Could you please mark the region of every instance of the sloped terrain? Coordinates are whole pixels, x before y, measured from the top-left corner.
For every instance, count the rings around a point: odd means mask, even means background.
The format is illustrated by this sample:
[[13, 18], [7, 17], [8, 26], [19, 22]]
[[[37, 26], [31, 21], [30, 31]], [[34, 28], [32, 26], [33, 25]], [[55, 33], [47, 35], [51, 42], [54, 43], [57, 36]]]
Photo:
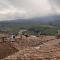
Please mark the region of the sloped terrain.
[[[46, 42], [43, 42], [43, 44], [40, 44], [40, 45], [30, 46], [29, 45], [26, 47], [26, 45], [25, 46], [23, 45], [23, 47], [22, 47], [23, 49], [22, 50], [19, 44], [17, 45], [19, 49], [19, 51], [17, 53], [15, 53], [9, 56], [4, 58], [4, 59], [1, 59], [1, 60], [60, 60], [60, 43], [59, 42], [60, 42], [60, 39], [53, 39], [53, 36], [44, 37], [44, 39], [46, 39], [46, 40], [42, 40]], [[16, 43], [14, 43], [14, 44], [12, 43], [13, 45], [16, 45]], [[20, 40], [20, 41], [22, 41]], [[47, 40], [49, 40], [47, 41]], [[27, 43], [26, 44], [27, 44]], [[15, 47], [16, 48], [16, 47]]]
[[18, 50], [12, 47], [6, 43], [0, 43], [0, 59], [1, 59], [10, 55], [18, 51]]
[[[21, 50], [13, 55], [6, 57], [8, 58], [3, 59], [3, 60], [7, 59], [8, 60], [60, 60], [60, 49], [59, 45], [44, 45], [40, 46], [31, 48], [26, 48], [23, 50]], [[38, 49], [38, 47], [39, 47], [39, 48]]]

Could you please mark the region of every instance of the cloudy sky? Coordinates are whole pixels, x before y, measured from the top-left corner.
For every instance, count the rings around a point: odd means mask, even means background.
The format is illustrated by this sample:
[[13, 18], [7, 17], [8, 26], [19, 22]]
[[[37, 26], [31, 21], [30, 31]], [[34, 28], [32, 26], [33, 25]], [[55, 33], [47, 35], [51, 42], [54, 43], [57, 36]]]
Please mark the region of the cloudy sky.
[[60, 13], [60, 5], [59, 7], [60, 3], [60, 0], [0, 0], [0, 22], [2, 20], [6, 20], [7, 19], [8, 20], [9, 19], [22, 18], [26, 19], [27, 17], [28, 19], [31, 18], [38, 17], [52, 15], [56, 15], [54, 14], [59, 15]]

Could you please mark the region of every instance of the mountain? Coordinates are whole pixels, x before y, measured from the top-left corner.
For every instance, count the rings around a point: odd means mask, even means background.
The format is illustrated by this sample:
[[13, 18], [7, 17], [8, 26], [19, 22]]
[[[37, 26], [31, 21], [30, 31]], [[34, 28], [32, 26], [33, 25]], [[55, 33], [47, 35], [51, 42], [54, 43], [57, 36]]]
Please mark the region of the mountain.
[[27, 25], [32, 24], [47, 24], [48, 23], [49, 25], [50, 22], [53, 23], [53, 24], [58, 22], [59, 24], [60, 22], [60, 15], [54, 15], [56, 16], [51, 16], [39, 17], [34, 18], [30, 19], [18, 19], [7, 21], [2, 21], [1, 20], [0, 25], [3, 24], [14, 25], [19, 24], [23, 24]]
[[[60, 16], [59, 15], [57, 16], [55, 15], [55, 16], [45, 16], [45, 17], [37, 17], [37, 18], [32, 18], [32, 19], [15, 19], [15, 20], [10, 20], [10, 21], [0, 21], [0, 31], [10, 31], [10, 32], [16, 32], [16, 31], [19, 31], [20, 29], [29, 29], [29, 28], [36, 28], [37, 29], [38, 28], [38, 29], [44, 28], [43, 26], [50, 26], [51, 27], [51, 26], [54, 27], [57, 26], [58, 23], [60, 24]], [[42, 26], [42, 25], [44, 25]]]

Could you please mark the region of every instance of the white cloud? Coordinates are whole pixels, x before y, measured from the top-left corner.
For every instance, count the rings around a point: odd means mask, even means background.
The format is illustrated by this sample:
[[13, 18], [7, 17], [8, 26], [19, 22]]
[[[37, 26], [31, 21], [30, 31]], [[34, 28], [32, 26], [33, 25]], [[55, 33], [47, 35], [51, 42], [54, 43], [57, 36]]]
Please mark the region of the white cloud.
[[[54, 0], [0, 0], [0, 20], [4, 20], [4, 19], [14, 19], [14, 18], [18, 18], [19, 16], [20, 18], [32, 18], [32, 17], [36, 17], [36, 16], [45, 16], [45, 15], [51, 15], [51, 14], [55, 14], [55, 12], [58, 14], [60, 14], [60, 10], [59, 7], [56, 5], [56, 2], [54, 2]], [[52, 9], [52, 5], [53, 5], [54, 9]], [[52, 5], [49, 3], [52, 2]], [[55, 12], [54, 12], [55, 9]], [[56, 1], [56, 0], [55, 1]]]

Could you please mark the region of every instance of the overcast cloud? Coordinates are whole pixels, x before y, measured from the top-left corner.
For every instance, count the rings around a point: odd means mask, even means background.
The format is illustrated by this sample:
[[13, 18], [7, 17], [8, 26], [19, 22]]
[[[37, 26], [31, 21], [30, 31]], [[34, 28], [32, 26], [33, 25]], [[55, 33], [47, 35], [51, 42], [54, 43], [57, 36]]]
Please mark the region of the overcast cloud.
[[60, 0], [0, 0], [0, 20], [12, 19], [19, 18], [28, 18], [37, 17], [49, 15], [60, 14]]

